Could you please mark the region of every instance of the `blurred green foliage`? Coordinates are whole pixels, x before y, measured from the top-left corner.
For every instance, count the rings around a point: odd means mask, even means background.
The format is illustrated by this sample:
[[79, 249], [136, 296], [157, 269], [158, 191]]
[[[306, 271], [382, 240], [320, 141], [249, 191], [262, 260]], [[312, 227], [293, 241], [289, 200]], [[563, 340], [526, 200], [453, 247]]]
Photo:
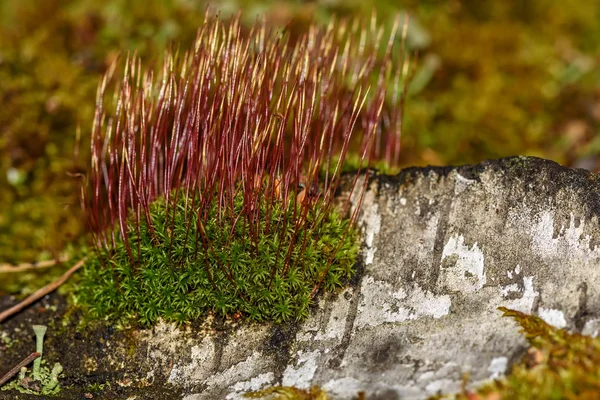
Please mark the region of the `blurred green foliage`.
[[599, 117], [594, 100], [600, 76], [596, 67], [599, 45], [598, 16], [600, 4], [597, 0], [588, 2], [540, 0], [523, 2], [447, 2], [417, 15], [423, 25], [428, 27], [432, 40], [423, 57], [437, 56], [439, 67], [429, 85], [407, 101], [407, 120], [404, 150], [415, 158], [410, 162], [452, 164], [518, 154], [540, 156], [569, 164], [575, 163], [591, 153]]
[[[284, 1], [227, 0], [219, 3], [224, 17], [241, 10], [248, 25], [261, 13], [276, 26], [292, 21], [291, 28], [301, 30], [311, 18], [326, 24], [333, 14], [361, 14], [367, 16], [376, 8], [380, 18], [390, 24], [398, 11], [408, 11], [411, 16], [408, 43], [419, 54], [407, 104], [401, 165], [454, 164], [516, 154], [537, 155], [568, 164], [597, 168], [596, 155], [600, 153], [600, 139], [596, 133], [600, 116], [600, 76], [597, 66], [600, 47], [600, 1], [548, 0], [482, 2], [478, 0], [377, 0], [371, 3], [357, 0]], [[202, 0], [106, 0], [0, 0], [0, 262], [22, 262], [52, 258], [84, 231], [78, 199], [80, 176], [87, 162], [87, 139], [93, 116], [95, 90], [99, 78], [119, 52], [135, 51], [150, 63], [160, 57], [165, 47], [174, 42], [189, 46], [203, 18], [206, 5]], [[78, 124], [81, 128], [81, 144], [78, 159], [74, 157]]]
[[141, 55], [160, 55], [168, 44], [176, 40], [190, 44], [202, 19], [205, 6], [195, 2], [129, 1], [122, 0], [103, 2], [88, 0], [35, 0], [31, 1], [0, 1], [0, 155], [0, 262], [37, 261], [55, 257], [67, 243], [76, 239], [84, 229], [79, 202], [80, 174], [87, 163], [87, 147], [80, 147], [79, 157], [75, 158], [77, 126], [81, 126], [82, 142], [85, 146], [93, 116], [95, 93], [98, 81], [111, 61], [121, 52], [136, 51]]

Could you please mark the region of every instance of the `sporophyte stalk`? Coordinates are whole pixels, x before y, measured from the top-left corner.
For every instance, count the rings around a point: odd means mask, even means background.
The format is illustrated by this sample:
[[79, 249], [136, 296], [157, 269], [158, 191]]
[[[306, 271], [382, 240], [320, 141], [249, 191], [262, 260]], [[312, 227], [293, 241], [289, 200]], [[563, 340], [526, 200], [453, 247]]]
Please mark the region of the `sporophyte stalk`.
[[[286, 30], [276, 31], [260, 21], [245, 31], [238, 18], [226, 23], [208, 15], [198, 32], [194, 47], [185, 51], [167, 51], [161, 68], [144, 68], [140, 59], [132, 55], [114, 64], [99, 84], [91, 141], [91, 160], [82, 199], [95, 246], [83, 269], [76, 300], [91, 317], [122, 319], [150, 326], [159, 319], [182, 322], [196, 319], [210, 311], [222, 316], [243, 314], [253, 320], [281, 322], [308, 317], [310, 302], [323, 289], [332, 290], [343, 285], [352, 275], [360, 244], [355, 222], [367, 179], [359, 180], [372, 158], [393, 161], [399, 150], [402, 114], [399, 106], [388, 101], [403, 96], [406, 80], [405, 29], [399, 32], [397, 23], [388, 34], [374, 20], [335, 20], [325, 27], [311, 25], [302, 36], [292, 39]], [[351, 173], [348, 199], [337, 203], [344, 160], [349, 153], [359, 158], [358, 168]]]

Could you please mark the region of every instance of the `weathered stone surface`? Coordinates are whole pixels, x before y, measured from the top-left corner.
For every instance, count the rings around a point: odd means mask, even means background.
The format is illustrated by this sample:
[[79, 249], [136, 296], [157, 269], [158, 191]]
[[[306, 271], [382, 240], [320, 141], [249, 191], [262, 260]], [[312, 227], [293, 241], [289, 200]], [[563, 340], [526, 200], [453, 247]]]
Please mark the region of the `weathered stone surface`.
[[[515, 358], [522, 356], [525, 344], [512, 320], [500, 318], [499, 305], [539, 315], [553, 325], [596, 335], [600, 327], [600, 237], [600, 184], [597, 176], [581, 170], [563, 168], [553, 162], [530, 158], [510, 158], [469, 167], [409, 169], [393, 177], [378, 176], [370, 179], [359, 221], [364, 234], [363, 260], [354, 284], [339, 294], [323, 299], [305, 323], [276, 327], [257, 324], [239, 326], [230, 331], [200, 333], [188, 327], [184, 332], [167, 325], [136, 333], [135, 361], [145, 364], [137, 374], [129, 368], [130, 379], [173, 384], [185, 399], [239, 399], [244, 392], [279, 384], [303, 387], [320, 384], [335, 399], [353, 399], [360, 390], [370, 399], [423, 399], [440, 391], [451, 392], [459, 388], [463, 372], [469, 372], [474, 384], [502, 374]], [[118, 364], [119, 355], [109, 353], [99, 368]]]
[[[596, 244], [600, 239], [598, 217], [600, 188], [596, 176], [584, 171], [567, 169], [551, 162], [537, 159], [514, 158], [455, 168], [409, 169], [394, 177], [377, 177], [371, 180], [360, 217], [360, 224], [364, 233], [364, 269], [358, 282], [332, 300], [324, 301], [307, 322], [281, 333], [280, 341], [272, 328], [258, 327], [235, 332], [219, 353], [210, 339], [202, 338], [177, 350], [189, 354], [172, 367], [169, 382], [189, 387], [186, 399], [237, 398], [244, 391], [277, 384], [305, 387], [320, 385], [337, 398], [353, 398], [358, 391], [365, 391], [370, 399], [423, 398], [438, 392], [458, 390], [464, 371], [476, 382], [502, 374], [514, 358], [521, 355], [525, 344], [512, 321], [501, 319], [496, 307], [503, 306], [538, 315], [554, 325], [596, 334], [600, 307], [600, 251]], [[275, 349], [264, 348], [264, 343], [274, 343]]]

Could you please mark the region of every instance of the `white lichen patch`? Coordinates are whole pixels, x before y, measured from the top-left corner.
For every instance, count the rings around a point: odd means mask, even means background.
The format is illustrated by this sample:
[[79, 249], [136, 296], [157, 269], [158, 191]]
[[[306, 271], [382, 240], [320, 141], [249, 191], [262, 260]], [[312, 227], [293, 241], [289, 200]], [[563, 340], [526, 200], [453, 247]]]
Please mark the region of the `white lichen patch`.
[[234, 387], [236, 383], [251, 380], [255, 377], [262, 371], [266, 371], [270, 372], [272, 358], [258, 351], [254, 351], [251, 355], [241, 362], [237, 363], [226, 369], [217, 373], [211, 373], [209, 377], [203, 381], [208, 388], [219, 387]]
[[258, 391], [267, 387], [271, 386], [275, 384], [275, 376], [273, 372], [270, 372], [261, 374], [246, 381], [238, 382], [230, 388], [233, 392], [228, 394], [226, 397], [227, 400], [240, 400], [245, 398], [244, 394], [251, 392]]
[[508, 364], [508, 358], [503, 356], [501, 357], [497, 357], [493, 358], [487, 370], [487, 371], [491, 373], [490, 379], [497, 379], [503, 376], [506, 372]]
[[282, 380], [282, 386], [293, 386], [297, 388], [304, 389], [310, 388], [318, 365], [318, 360], [321, 354], [319, 350], [309, 352], [297, 351], [298, 358], [295, 366], [289, 365], [285, 369]]
[[[296, 342], [312, 342], [314, 338], [320, 329], [322, 329], [322, 313], [311, 313], [307, 319], [302, 323], [296, 335]], [[323, 309], [325, 306], [323, 299], [319, 299], [319, 309]]]
[[296, 341], [299, 342], [311, 342], [314, 338], [318, 329], [316, 325], [313, 330], [304, 326], [304, 329], [299, 330], [296, 335]]
[[559, 310], [540, 307], [538, 311], [539, 317], [543, 319], [547, 323], [559, 329], [564, 328], [567, 324], [565, 317], [563, 312]]
[[508, 285], [500, 288], [500, 293], [504, 299], [506, 297], [512, 292], [522, 293], [521, 297], [510, 300], [505, 300], [502, 304], [504, 307], [530, 314], [536, 297], [536, 296], [540, 294], [533, 289], [533, 276], [525, 276], [523, 279], [523, 290], [518, 285], [514, 284]]
[[570, 214], [570, 218], [568, 226], [561, 225], [557, 237], [554, 237], [555, 225], [553, 212], [545, 211], [540, 214], [532, 232], [532, 250], [545, 259], [549, 259], [568, 256], [575, 257], [579, 259], [590, 258], [596, 259], [600, 258], [600, 250], [596, 247], [591, 248], [591, 236], [588, 234], [584, 234], [585, 223], [582, 219], [578, 224], [573, 213]]
[[381, 218], [378, 212], [378, 204], [371, 204], [369, 208], [365, 212], [363, 221], [364, 221], [363, 229], [364, 235], [364, 243], [366, 248], [365, 253], [365, 264], [368, 265], [372, 264], [376, 250], [376, 248], [374, 245], [374, 241], [375, 235], [379, 233], [381, 224]]
[[140, 339], [145, 340], [148, 345], [148, 357], [150, 358], [167, 361], [171, 359], [172, 355], [176, 354], [179, 348], [189, 343], [189, 339], [185, 334], [190, 332], [185, 332], [178, 328], [176, 324], [164, 322], [161, 318], [152, 330], [145, 330], [140, 332]]
[[458, 173], [456, 173], [454, 191], [455, 195], [457, 195], [461, 193], [470, 185], [477, 182], [475, 180], [469, 179], [464, 177]]
[[436, 296], [432, 293], [426, 291], [414, 284], [410, 289], [396, 288], [384, 281], [376, 281], [372, 276], [366, 276], [361, 283], [361, 299], [358, 306], [354, 329], [359, 329], [369, 326], [376, 326], [386, 323], [397, 323], [424, 317], [440, 318], [445, 315], [449, 314], [451, 303], [450, 295]]
[[174, 365], [168, 378], [168, 382], [180, 386], [189, 386], [204, 381], [211, 373], [211, 362], [215, 355], [215, 347], [213, 341], [207, 336], [205, 336], [201, 343], [192, 347], [190, 353], [190, 361], [184, 364], [178, 364]]
[[323, 330], [318, 331], [314, 339], [319, 341], [326, 340], [334, 340], [339, 343], [342, 339], [345, 331], [346, 321], [349, 311], [350, 305], [350, 301], [346, 299], [347, 294], [352, 295], [354, 290], [353, 288], [348, 288], [339, 294], [334, 302], [331, 306], [331, 311], [326, 325]]
[[[444, 363], [439, 369], [425, 371], [416, 377], [416, 382], [420, 388], [424, 388], [425, 392], [430, 395], [434, 395], [439, 392], [451, 393], [456, 391], [457, 385], [456, 377], [461, 375], [462, 371], [462, 367], [458, 364], [452, 361]], [[422, 394], [419, 398], [425, 398]]]
[[440, 271], [440, 283], [450, 291], [469, 292], [474, 292], [479, 290], [486, 284], [486, 275], [484, 265], [484, 256], [482, 251], [475, 242], [470, 248], [464, 244], [464, 237], [460, 235], [458, 236], [451, 236], [444, 248], [442, 253]]
[[344, 378], [331, 380], [324, 385], [323, 384], [323, 388], [328, 394], [341, 397], [348, 398], [355, 395], [364, 388], [364, 383], [354, 378], [350, 377], [346, 377]]
[[545, 211], [539, 217], [537, 224], [533, 227], [532, 250], [541, 255], [548, 254], [550, 255], [556, 253], [555, 242], [553, 238], [554, 230], [554, 219], [552, 213]]
[[594, 337], [598, 337], [598, 335], [600, 331], [600, 319], [599, 319], [594, 318], [589, 320], [585, 323], [581, 333], [588, 336]]
[[379, 233], [381, 224], [381, 218], [378, 212], [378, 204], [372, 204], [365, 212], [364, 219], [365, 245], [370, 248], [373, 247], [373, 243], [375, 235]]
[[428, 384], [425, 388], [426, 392], [431, 395], [435, 395], [439, 393], [451, 393], [457, 390], [459, 385], [455, 379], [447, 378], [449, 379], [440, 379], [432, 382]]
[[531, 313], [535, 299], [539, 293], [534, 290], [533, 285], [533, 277], [527, 276], [523, 278], [523, 290], [518, 284], [512, 284], [499, 288], [502, 298], [505, 298], [512, 293], [522, 293], [520, 297], [504, 301], [500, 304], [508, 308], [526, 313]]
[[507, 272], [507, 276], [511, 279], [512, 279], [514, 275], [515, 277], [520, 274], [521, 270], [521, 268], [519, 264], [517, 264], [514, 270], [515, 271], [508, 270]]
[[[374, 240], [377, 234], [379, 233], [381, 225], [381, 218], [377, 201], [376, 186], [373, 186], [365, 192], [357, 222], [362, 231], [364, 240], [364, 252], [365, 264], [368, 265], [372, 263], [377, 249], [374, 245]], [[360, 196], [360, 191], [358, 190], [353, 192], [350, 201], [352, 205], [352, 213], [356, 210]], [[361, 187], [362, 183], [361, 182], [364, 177], [361, 177], [357, 183], [356, 187]]]
[[507, 297], [512, 293], [516, 293], [520, 292], [520, 290], [519, 285], [515, 283], [516, 284], [511, 284], [504, 286], [500, 288], [501, 294], [503, 298]]

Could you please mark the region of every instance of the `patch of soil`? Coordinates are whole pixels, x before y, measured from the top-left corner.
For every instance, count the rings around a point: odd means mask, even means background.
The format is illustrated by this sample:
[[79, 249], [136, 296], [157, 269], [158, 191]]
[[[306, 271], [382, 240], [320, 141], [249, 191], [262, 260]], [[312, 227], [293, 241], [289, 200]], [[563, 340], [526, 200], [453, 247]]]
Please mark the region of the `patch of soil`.
[[[96, 323], [84, 327], [81, 323], [81, 313], [68, 304], [65, 298], [54, 292], [0, 324], [0, 332], [6, 339], [0, 341], [0, 376], [2, 376], [23, 359], [35, 351], [35, 337], [31, 325], [47, 325], [48, 329], [45, 337], [43, 359], [50, 365], [58, 362], [65, 368], [59, 380], [62, 389], [58, 398], [67, 400], [74, 399], [123, 399], [134, 395], [139, 399], [167, 399], [180, 397], [181, 390], [167, 383], [165, 377], [153, 377], [143, 356], [146, 352], [138, 350], [131, 331], [118, 330], [108, 323]], [[0, 399], [39, 399], [48, 397], [21, 393], [15, 390], [0, 391]], [[18, 302], [13, 296], [0, 296], [0, 309], [7, 309]], [[127, 359], [115, 360], [114, 354], [130, 355]]]

